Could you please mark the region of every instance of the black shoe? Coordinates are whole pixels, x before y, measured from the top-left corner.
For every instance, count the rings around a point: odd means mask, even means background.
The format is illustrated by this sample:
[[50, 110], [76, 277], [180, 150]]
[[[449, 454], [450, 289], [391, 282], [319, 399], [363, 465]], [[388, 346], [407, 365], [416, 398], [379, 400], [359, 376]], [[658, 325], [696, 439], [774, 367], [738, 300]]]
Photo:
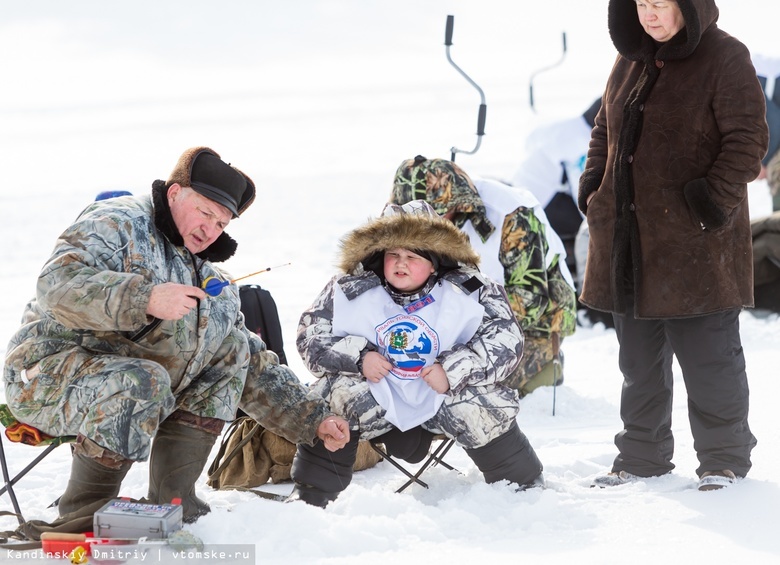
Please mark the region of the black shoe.
[[534, 480], [529, 483], [517, 486], [516, 492], [522, 492], [530, 489], [539, 488], [543, 489], [546, 488], [546, 483], [544, 477], [541, 472]]
[[313, 506], [324, 508], [338, 497], [339, 493], [328, 493], [311, 486], [296, 483], [294, 489], [285, 501], [287, 503], [292, 502], [301, 501]]

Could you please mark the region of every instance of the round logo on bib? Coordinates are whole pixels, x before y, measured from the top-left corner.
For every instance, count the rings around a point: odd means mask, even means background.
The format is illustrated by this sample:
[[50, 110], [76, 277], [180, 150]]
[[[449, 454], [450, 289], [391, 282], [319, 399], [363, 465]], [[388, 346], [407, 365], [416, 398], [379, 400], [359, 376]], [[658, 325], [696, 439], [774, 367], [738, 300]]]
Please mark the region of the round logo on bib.
[[435, 331], [423, 320], [415, 316], [400, 315], [386, 321], [376, 328], [378, 343], [384, 346], [386, 356], [396, 365], [392, 372], [400, 378], [410, 379], [419, 377], [419, 371], [427, 364], [429, 359], [434, 360], [439, 351], [439, 338]]

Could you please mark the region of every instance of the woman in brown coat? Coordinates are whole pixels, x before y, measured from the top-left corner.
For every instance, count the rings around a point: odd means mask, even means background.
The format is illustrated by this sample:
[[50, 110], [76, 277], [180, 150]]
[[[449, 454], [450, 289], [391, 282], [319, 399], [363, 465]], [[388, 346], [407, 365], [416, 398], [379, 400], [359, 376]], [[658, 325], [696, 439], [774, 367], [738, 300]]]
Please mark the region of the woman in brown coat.
[[757, 177], [768, 141], [764, 99], [747, 47], [717, 27], [718, 9], [713, 0], [610, 0], [608, 10], [609, 33], [619, 53], [604, 93], [602, 108], [596, 119], [585, 170], [580, 180], [579, 205], [588, 218], [590, 241], [581, 301], [591, 308], [612, 312], [620, 345], [619, 364], [624, 377], [621, 410], [624, 428], [615, 438], [619, 453], [608, 476], [596, 478], [595, 486], [607, 486], [670, 472], [674, 468], [671, 423], [673, 378], [672, 357], [677, 355], [688, 391], [690, 421], [699, 463], [700, 490], [719, 488], [745, 476], [751, 466], [750, 453], [756, 441], [748, 426], [748, 388], [738, 322], [740, 308], [753, 306], [751, 240], [746, 184]]

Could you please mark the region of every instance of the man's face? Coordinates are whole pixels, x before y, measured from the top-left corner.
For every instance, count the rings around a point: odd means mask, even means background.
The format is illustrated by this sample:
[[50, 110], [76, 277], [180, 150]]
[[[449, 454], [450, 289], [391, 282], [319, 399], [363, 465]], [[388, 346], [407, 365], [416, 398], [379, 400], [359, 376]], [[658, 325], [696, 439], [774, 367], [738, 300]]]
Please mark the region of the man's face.
[[167, 196], [174, 222], [184, 241], [185, 246], [191, 253], [198, 253], [209, 247], [223, 232], [233, 216], [227, 208], [199, 194], [189, 187], [184, 187], [175, 183], [169, 187]]

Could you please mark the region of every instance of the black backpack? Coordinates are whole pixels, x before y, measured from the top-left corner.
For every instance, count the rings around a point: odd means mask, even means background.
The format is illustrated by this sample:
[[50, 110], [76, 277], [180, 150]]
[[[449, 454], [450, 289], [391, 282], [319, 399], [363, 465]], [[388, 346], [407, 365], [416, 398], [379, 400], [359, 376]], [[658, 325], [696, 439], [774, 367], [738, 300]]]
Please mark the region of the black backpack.
[[282, 332], [276, 303], [268, 290], [264, 289], [258, 285], [253, 284], [239, 286], [241, 312], [244, 314], [247, 329], [259, 335], [269, 350], [274, 351], [278, 356], [281, 364], [288, 364], [283, 348]]

